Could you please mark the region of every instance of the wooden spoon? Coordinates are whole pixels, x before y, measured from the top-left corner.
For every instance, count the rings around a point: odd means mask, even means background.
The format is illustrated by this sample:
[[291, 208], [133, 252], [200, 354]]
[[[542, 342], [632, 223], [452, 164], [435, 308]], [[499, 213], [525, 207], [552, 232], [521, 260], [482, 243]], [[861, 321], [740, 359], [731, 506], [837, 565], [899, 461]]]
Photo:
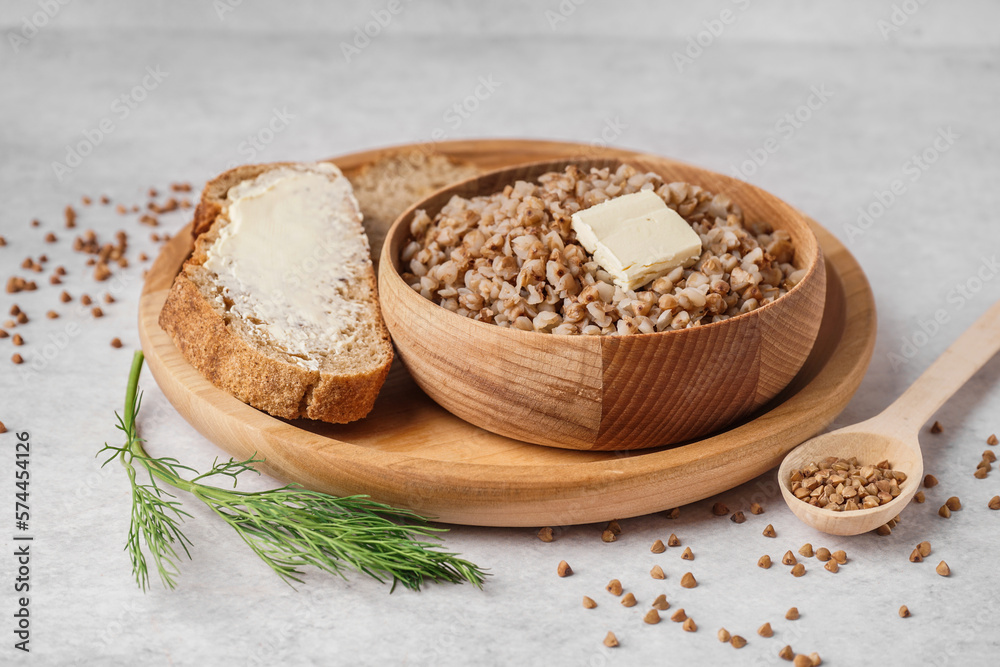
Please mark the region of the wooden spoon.
[[[801, 520], [820, 531], [838, 535], [856, 535], [872, 530], [886, 523], [904, 509], [921, 485], [923, 474], [923, 464], [918, 435], [922, 425], [1000, 349], [1000, 302], [997, 302], [947, 349], [899, 398], [881, 413], [863, 422], [818, 436], [800, 445], [786, 455], [778, 471], [779, 484], [786, 503]], [[834, 511], [816, 507], [796, 498], [791, 491], [789, 479], [792, 471], [813, 462], [820, 463], [828, 456], [848, 458], [854, 456], [863, 464], [873, 464], [885, 460], [889, 461], [893, 470], [904, 472], [906, 477], [899, 496], [884, 505], [869, 509], [850, 511]]]

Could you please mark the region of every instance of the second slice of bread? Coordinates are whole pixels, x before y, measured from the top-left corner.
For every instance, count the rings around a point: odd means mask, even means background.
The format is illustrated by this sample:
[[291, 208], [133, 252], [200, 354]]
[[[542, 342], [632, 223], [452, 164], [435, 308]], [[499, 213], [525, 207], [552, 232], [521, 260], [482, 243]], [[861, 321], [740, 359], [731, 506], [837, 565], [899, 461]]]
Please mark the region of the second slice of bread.
[[301, 417], [339, 423], [360, 419], [370, 411], [392, 363], [392, 346], [378, 306], [375, 276], [357, 202], [346, 178], [330, 163], [301, 164], [277, 163], [239, 167], [221, 175], [207, 185], [195, 216], [196, 237], [194, 251], [173, 283], [159, 320], [189, 362], [216, 385], [245, 402], [278, 417], [292, 419]]

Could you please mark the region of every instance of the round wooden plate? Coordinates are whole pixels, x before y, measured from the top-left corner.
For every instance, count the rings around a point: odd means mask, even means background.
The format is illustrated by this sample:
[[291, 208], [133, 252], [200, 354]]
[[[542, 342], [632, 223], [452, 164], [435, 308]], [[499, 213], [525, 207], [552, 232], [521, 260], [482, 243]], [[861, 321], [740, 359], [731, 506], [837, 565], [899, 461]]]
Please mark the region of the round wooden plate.
[[[278, 419], [254, 409], [211, 384], [183, 358], [157, 320], [168, 289], [192, 246], [188, 228], [167, 243], [148, 275], [140, 301], [138, 329], [150, 370], [169, 401], [201, 434], [238, 458], [256, 455], [267, 460], [259, 468], [275, 477], [335, 495], [361, 494], [450, 523], [491, 526], [544, 526], [595, 522], [646, 514], [700, 500], [745, 482], [779, 464], [784, 454], [828, 425], [845, 406], [862, 380], [873, 350], [876, 333], [875, 301], [861, 267], [842, 244], [813, 220], [827, 263], [828, 282], [825, 311], [817, 342], [807, 362], [790, 386], [750, 419], [715, 435], [669, 448], [624, 452], [581, 451], [541, 447], [499, 436], [473, 426], [446, 412], [420, 391], [397, 359], [370, 416], [348, 426]], [[405, 146], [353, 154], [333, 159], [349, 175], [386, 155], [403, 151], [444, 154], [490, 169], [518, 163], [582, 156], [630, 156], [636, 153], [577, 144], [520, 140], [483, 140]], [[385, 230], [369, 231], [376, 257]]]

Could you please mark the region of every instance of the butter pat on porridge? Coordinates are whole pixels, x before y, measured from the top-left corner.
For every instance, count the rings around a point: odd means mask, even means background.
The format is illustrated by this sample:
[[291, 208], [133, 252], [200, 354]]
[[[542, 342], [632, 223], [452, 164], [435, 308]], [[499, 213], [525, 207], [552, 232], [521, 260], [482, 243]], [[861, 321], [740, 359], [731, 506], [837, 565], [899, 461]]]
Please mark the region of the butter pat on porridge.
[[685, 268], [695, 263], [701, 256], [702, 246], [700, 237], [678, 213], [667, 207], [663, 199], [649, 189], [617, 197], [573, 214], [571, 224], [578, 240], [600, 266], [612, 276], [613, 283], [626, 290], [634, 290], [680, 266]]

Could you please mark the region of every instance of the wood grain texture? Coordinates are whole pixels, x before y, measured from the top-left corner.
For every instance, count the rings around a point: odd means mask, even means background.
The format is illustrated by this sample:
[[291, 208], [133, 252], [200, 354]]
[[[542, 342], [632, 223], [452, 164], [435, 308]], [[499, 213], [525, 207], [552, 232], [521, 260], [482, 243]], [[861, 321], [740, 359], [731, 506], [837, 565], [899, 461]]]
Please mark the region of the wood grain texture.
[[[764, 408], [725, 431], [682, 446], [635, 452], [580, 451], [537, 446], [496, 435], [456, 418], [420, 392], [401, 363], [395, 363], [370, 416], [350, 425], [332, 425], [302, 420], [287, 422], [259, 412], [213, 386], [186, 362], [156, 322], [168, 288], [190, 248], [190, 236], [179, 233], [167, 244], [149, 273], [140, 302], [139, 331], [148, 366], [168, 400], [204, 436], [239, 458], [256, 453], [267, 460], [259, 469], [278, 478], [331, 494], [370, 494], [374, 499], [427, 514], [447, 523], [494, 526], [568, 525], [641, 515], [700, 500], [747, 481], [776, 466], [790, 449], [824, 428], [839, 414], [859, 385], [872, 355], [876, 332], [873, 296], [861, 268], [844, 246], [816, 223], [810, 223], [823, 248], [828, 276], [824, 314], [814, 349], [794, 381]], [[522, 162], [595, 155], [591, 146], [521, 140], [455, 142], [375, 150], [334, 159], [346, 174], [390, 153], [401, 151], [436, 151], [491, 168]], [[168, 444], [149, 443], [153, 455], [171, 455]], [[630, 157], [629, 151], [610, 151], [609, 156]]]
[[[420, 388], [457, 417], [501, 435], [537, 444], [574, 449], [624, 450], [657, 447], [687, 441], [718, 430], [766, 404], [792, 380], [804, 364], [818, 334], [826, 289], [825, 265], [819, 245], [804, 216], [769, 193], [728, 177], [657, 156], [635, 155], [625, 159], [590, 158], [542, 162], [503, 169], [448, 187], [411, 206], [391, 227], [380, 257], [379, 289], [383, 315], [397, 349]], [[554, 336], [483, 323], [452, 313], [418, 294], [400, 278], [400, 251], [411, 239], [409, 231], [415, 210], [423, 209], [433, 218], [453, 196], [491, 195], [520, 180], [535, 181], [542, 174], [574, 165], [582, 170], [609, 167], [613, 171], [625, 161], [641, 172], [656, 172], [665, 182], [686, 181], [729, 196], [742, 208], [747, 223], [762, 220], [789, 232], [796, 247], [794, 265], [808, 272], [797, 286], [775, 302], [725, 321], [689, 329], [622, 336]]]

